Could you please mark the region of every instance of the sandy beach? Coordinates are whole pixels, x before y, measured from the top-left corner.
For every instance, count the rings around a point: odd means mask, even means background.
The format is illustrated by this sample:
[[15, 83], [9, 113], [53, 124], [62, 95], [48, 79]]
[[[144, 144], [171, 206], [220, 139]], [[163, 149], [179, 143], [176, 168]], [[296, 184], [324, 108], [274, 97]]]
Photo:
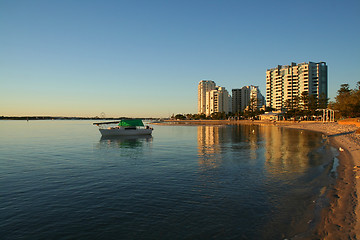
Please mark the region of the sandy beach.
[[360, 145], [360, 133], [356, 132], [359, 128], [359, 123], [344, 121], [337, 123], [307, 122], [289, 122], [285, 121], [279, 122], [255, 121], [200, 120], [183, 121], [169, 121], [164, 124], [199, 125], [203, 125], [246, 124], [275, 125], [276, 126], [304, 130], [316, 131], [323, 133], [325, 138], [338, 150], [339, 165], [337, 169], [338, 174], [335, 183], [327, 192], [327, 197], [329, 200], [329, 204], [321, 210], [321, 217], [314, 231], [305, 237], [295, 238], [299, 239], [360, 239]]

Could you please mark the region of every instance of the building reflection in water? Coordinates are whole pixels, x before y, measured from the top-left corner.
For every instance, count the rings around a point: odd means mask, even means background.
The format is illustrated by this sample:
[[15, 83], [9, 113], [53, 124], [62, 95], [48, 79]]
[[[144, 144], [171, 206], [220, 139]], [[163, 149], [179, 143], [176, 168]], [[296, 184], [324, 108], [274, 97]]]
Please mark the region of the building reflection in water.
[[236, 125], [232, 126], [198, 126], [198, 170], [199, 176], [198, 185], [194, 186], [194, 191], [200, 192], [204, 202], [231, 204], [235, 198], [234, 208], [241, 208], [241, 213], [246, 213], [248, 209], [252, 209], [250, 214], [256, 216], [260, 219], [270, 212], [269, 217], [262, 231], [265, 237], [257, 239], [278, 239], [273, 237], [280, 232], [288, 232], [290, 224], [303, 219], [304, 214], [327, 182], [331, 158], [327, 158], [328, 145], [322, 143], [321, 134], [313, 132], [302, 131], [274, 126], [244, 125]]
[[220, 164], [221, 160], [219, 156], [221, 152], [220, 139], [221, 130], [225, 129], [217, 126], [198, 126], [197, 129], [198, 152], [199, 160], [199, 164], [208, 168], [216, 168]]
[[322, 164], [324, 151], [319, 151], [322, 146], [320, 135], [318, 133], [273, 127], [262, 127], [262, 130], [265, 141], [265, 165], [267, 172], [268, 172], [274, 175], [280, 175], [286, 173], [301, 173], [305, 171], [310, 167], [314, 167]]
[[235, 125], [233, 126], [198, 126], [197, 131], [198, 153], [200, 165], [215, 168], [219, 166], [224, 160], [229, 161], [247, 160], [252, 159], [257, 159], [258, 154], [257, 151], [259, 148], [258, 144], [259, 140], [259, 126], [251, 125]]
[[255, 164], [258, 168], [261, 164], [266, 172], [275, 175], [292, 172], [300, 173], [306, 171], [309, 167], [313, 167], [322, 164], [322, 152], [315, 150], [323, 146], [318, 133], [281, 128], [274, 126], [244, 125], [235, 125], [231, 126], [197, 126], [198, 157], [199, 164], [204, 167], [211, 168], [217, 168], [225, 161], [246, 161]]
[[216, 153], [220, 152], [219, 137], [219, 127], [209, 126], [198, 126], [197, 131], [198, 146], [198, 150], [200, 158], [200, 164], [208, 164], [209, 161], [209, 165], [216, 165], [211, 158], [214, 158], [215, 154]]

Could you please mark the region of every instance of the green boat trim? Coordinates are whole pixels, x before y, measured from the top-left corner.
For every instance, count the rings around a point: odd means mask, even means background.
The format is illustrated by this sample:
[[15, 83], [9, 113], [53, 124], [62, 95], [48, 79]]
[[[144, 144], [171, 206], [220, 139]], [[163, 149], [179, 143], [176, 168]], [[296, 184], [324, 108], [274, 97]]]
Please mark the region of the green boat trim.
[[97, 126], [109, 124], [117, 124], [119, 126], [125, 127], [129, 127], [144, 126], [142, 119], [120, 119], [122, 120], [107, 122], [97, 122], [92, 124]]
[[127, 127], [133, 127], [140, 126], [144, 126], [144, 125], [141, 119], [123, 119], [119, 122], [118, 126]]

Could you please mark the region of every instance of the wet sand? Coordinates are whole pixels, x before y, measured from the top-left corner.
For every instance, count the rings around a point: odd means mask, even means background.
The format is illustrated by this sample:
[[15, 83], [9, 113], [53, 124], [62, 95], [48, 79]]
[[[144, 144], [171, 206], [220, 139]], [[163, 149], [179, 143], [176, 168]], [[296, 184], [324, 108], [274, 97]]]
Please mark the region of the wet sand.
[[327, 192], [327, 196], [329, 200], [329, 204], [321, 210], [320, 219], [314, 230], [305, 237], [295, 237], [298, 239], [360, 239], [360, 146], [360, 137], [358, 124], [349, 122], [333, 123], [309, 122], [294, 122], [282, 121], [278, 122], [262, 121], [239, 121], [217, 120], [192, 120], [188, 121], [168, 121], [163, 124], [198, 125], [218, 125], [249, 124], [272, 125], [289, 128], [315, 131], [323, 133], [325, 138], [329, 140], [331, 144], [337, 148], [339, 152], [338, 158], [339, 160], [339, 165], [337, 169], [338, 174], [334, 185]]

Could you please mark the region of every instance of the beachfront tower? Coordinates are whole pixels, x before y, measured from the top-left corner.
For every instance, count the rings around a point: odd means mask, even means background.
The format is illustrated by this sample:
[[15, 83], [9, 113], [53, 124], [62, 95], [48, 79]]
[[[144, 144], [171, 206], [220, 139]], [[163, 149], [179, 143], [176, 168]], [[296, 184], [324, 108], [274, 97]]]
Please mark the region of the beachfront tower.
[[231, 101], [231, 97], [228, 92], [224, 87], [216, 87], [216, 89], [214, 90], [208, 91], [206, 94], [206, 100], [207, 98], [206, 105], [206, 116], [208, 116], [212, 114], [213, 113], [222, 113], [222, 112], [227, 114], [232, 111]]
[[262, 108], [265, 104], [265, 97], [262, 95], [258, 86], [250, 86], [250, 101], [249, 106], [252, 105], [253, 109], [258, 109]]
[[214, 81], [207, 80], [203, 80], [199, 82], [198, 89], [198, 114], [206, 114], [206, 93], [212, 90], [214, 90], [216, 89], [216, 85]]
[[315, 62], [308, 62], [299, 64], [293, 63], [285, 66], [279, 65], [277, 67], [266, 70], [266, 106], [278, 110], [284, 110], [296, 102], [296, 99], [299, 99], [304, 92], [314, 96], [319, 99], [327, 99], [328, 95], [328, 87], [327, 66], [325, 62], [313, 63]]
[[254, 108], [258, 109], [262, 107], [265, 103], [265, 99], [263, 95], [262, 95], [258, 86], [254, 86], [250, 85], [252, 86], [245, 86], [239, 89], [232, 89], [232, 111], [235, 113], [243, 112], [244, 110], [252, 104]]

